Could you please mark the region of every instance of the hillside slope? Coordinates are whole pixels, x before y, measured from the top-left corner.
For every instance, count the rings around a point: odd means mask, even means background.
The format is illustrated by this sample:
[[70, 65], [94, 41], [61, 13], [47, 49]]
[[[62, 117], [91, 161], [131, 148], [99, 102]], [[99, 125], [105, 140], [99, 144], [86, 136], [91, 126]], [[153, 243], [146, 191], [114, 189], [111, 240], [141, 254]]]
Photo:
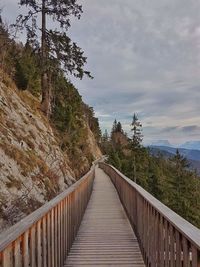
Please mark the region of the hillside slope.
[[8, 77], [4, 77], [4, 82], [0, 82], [0, 219], [0, 230], [5, 229], [49, 200], [72, 184], [73, 182], [90, 168], [91, 161], [100, 157], [101, 153], [96, 142], [95, 138], [86, 121], [82, 121], [87, 134], [84, 138], [85, 145], [89, 154], [84, 153], [80, 148], [77, 148], [80, 160], [76, 166], [70, 156], [61, 149], [61, 144], [58, 133], [50, 124], [45, 116], [40, 112], [39, 105], [39, 100], [26, 91], [19, 91]]

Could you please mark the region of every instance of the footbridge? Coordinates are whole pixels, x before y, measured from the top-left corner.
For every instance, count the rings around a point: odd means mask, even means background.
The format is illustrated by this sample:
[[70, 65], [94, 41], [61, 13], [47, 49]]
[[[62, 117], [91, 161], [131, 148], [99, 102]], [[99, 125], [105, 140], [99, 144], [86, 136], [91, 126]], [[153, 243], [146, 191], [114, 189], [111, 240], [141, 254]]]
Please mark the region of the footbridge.
[[200, 267], [200, 230], [195, 227], [168, 208], [139, 186], [125, 176], [112, 166], [99, 161], [87, 174], [65, 191], [43, 206], [0, 235], [0, 267], [59, 267], [82, 266], [124, 266], [141, 267], [145, 266], [152, 267]]

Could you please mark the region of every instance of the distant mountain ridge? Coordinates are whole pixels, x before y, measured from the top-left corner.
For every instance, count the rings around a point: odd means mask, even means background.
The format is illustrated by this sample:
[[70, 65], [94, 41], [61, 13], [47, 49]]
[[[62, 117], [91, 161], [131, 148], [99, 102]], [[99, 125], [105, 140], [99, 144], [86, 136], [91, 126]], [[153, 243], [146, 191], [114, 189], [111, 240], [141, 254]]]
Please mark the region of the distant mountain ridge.
[[164, 151], [162, 150], [169, 152], [169, 153], [174, 155], [175, 153], [176, 155], [176, 150], [178, 149], [181, 155], [182, 155], [189, 159], [194, 160], [200, 161], [200, 150], [187, 149], [183, 148], [177, 148], [165, 146], [151, 146], [149, 147], [154, 147], [160, 149], [158, 150]]
[[[191, 169], [196, 169], [199, 174], [200, 174], [200, 150], [188, 149], [182, 148], [178, 148], [179, 151], [182, 156], [186, 157], [191, 165]], [[150, 150], [153, 155], [158, 155], [160, 152], [164, 157], [168, 158], [173, 157], [176, 153], [177, 148], [165, 146], [155, 146], [151, 145], [150, 147], [149, 145]]]
[[188, 141], [183, 144], [179, 146], [180, 148], [191, 149], [200, 150], [200, 141]]
[[150, 146], [160, 146], [173, 147], [168, 140], [156, 140], [158, 141], [154, 141]]
[[200, 141], [188, 141], [184, 143], [179, 145], [175, 145], [171, 144], [168, 140], [157, 140], [159, 141], [155, 141], [150, 144], [150, 146], [163, 147], [163, 146], [168, 147], [176, 148], [181, 149], [198, 150], [200, 150]]

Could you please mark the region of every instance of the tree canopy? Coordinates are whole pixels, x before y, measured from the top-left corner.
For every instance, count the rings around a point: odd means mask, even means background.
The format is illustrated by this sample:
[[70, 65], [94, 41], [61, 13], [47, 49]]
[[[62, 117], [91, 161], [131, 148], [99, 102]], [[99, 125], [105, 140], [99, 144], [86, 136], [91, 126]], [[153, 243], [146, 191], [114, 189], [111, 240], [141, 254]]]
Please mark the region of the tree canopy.
[[[41, 58], [40, 63], [42, 98], [42, 109], [47, 116], [51, 113], [52, 90], [51, 91], [52, 83], [52, 73], [57, 71], [61, 68], [68, 74], [73, 75], [78, 78], [82, 79], [84, 75], [91, 77], [90, 72], [83, 69], [87, 59], [83, 54], [85, 54], [76, 43], [72, 41], [66, 33], [71, 25], [71, 16], [80, 19], [82, 12], [82, 6], [77, 3], [77, 0], [43, 0], [39, 1], [27, 0], [20, 0], [19, 5], [27, 7], [27, 11], [26, 15], [20, 14], [17, 18], [15, 26], [18, 30], [26, 29], [27, 33], [27, 42], [32, 46], [34, 50], [37, 50]], [[48, 17], [48, 23], [46, 22]]]

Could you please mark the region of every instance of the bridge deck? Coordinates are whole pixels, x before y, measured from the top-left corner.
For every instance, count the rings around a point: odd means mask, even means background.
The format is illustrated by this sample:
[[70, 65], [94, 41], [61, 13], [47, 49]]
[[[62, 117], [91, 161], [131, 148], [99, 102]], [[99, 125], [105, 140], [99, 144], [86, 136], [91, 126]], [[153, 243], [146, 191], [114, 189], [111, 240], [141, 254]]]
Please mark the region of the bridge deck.
[[136, 237], [132, 229], [122, 205], [121, 204], [117, 193], [109, 177], [100, 169], [96, 167], [96, 176], [94, 182], [94, 187], [91, 198], [90, 200], [77, 235], [64, 266], [66, 267], [77, 266], [125, 266], [140, 267], [145, 266], [142, 257]]

